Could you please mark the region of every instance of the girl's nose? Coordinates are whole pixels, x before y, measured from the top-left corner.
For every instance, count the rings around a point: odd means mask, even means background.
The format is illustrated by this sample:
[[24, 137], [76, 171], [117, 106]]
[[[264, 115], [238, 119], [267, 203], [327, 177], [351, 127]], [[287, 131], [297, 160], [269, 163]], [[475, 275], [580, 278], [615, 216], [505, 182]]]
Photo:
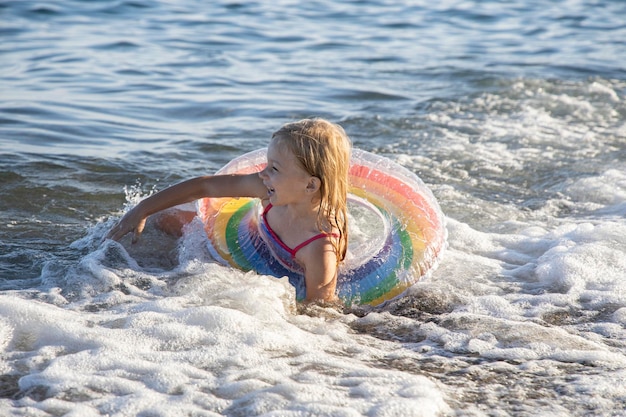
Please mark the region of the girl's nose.
[[258, 174], [261, 179], [263, 179], [267, 178], [266, 172], [267, 168], [266, 166], [265, 168], [260, 171], [259, 172]]

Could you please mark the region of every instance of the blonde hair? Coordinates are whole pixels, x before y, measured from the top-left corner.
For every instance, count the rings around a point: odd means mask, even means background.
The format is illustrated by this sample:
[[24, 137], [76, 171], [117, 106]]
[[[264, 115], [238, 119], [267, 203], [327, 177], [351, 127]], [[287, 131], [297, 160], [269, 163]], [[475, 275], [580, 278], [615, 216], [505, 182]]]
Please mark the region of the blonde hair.
[[316, 177], [321, 181], [320, 192], [321, 198], [317, 220], [318, 229], [331, 234], [333, 227], [339, 230], [339, 239], [333, 242], [337, 256], [338, 262], [343, 260], [346, 256], [348, 240], [347, 209], [348, 174], [350, 162], [351, 146], [351, 141], [341, 126], [319, 118], [302, 120], [286, 124], [271, 136], [279, 143], [286, 145], [309, 175]]

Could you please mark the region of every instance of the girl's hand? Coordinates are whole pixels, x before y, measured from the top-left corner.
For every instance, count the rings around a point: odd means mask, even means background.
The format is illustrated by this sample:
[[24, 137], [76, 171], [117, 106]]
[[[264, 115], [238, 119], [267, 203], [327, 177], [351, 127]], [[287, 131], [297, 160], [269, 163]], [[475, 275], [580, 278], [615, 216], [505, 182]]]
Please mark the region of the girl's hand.
[[138, 207], [134, 207], [122, 217], [114, 227], [110, 230], [106, 236], [106, 238], [112, 239], [118, 241], [128, 233], [133, 232], [132, 243], [136, 243], [138, 240], [144, 229], [147, 217], [140, 214]]

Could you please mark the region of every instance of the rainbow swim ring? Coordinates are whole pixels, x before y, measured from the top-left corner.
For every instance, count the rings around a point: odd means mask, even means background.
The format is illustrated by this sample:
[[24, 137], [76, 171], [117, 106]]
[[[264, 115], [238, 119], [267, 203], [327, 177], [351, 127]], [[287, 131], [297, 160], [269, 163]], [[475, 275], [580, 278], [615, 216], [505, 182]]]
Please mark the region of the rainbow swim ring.
[[[358, 304], [378, 305], [401, 294], [436, 267], [446, 246], [447, 233], [442, 212], [432, 193], [416, 175], [389, 159], [361, 150], [353, 149], [349, 174], [350, 186], [348, 202], [349, 220], [349, 244], [347, 257], [340, 266], [336, 293], [347, 305]], [[306, 294], [303, 275], [289, 269], [275, 257], [259, 231], [262, 206], [260, 200], [248, 198], [205, 198], [198, 202], [198, 214], [204, 223], [209, 242], [208, 246], [211, 253], [219, 262], [247, 271], [253, 270], [260, 274], [282, 277], [287, 276], [296, 290], [296, 299], [303, 299]], [[219, 170], [217, 174], [244, 174], [258, 172], [266, 166], [266, 149], [260, 149], [236, 158]]]

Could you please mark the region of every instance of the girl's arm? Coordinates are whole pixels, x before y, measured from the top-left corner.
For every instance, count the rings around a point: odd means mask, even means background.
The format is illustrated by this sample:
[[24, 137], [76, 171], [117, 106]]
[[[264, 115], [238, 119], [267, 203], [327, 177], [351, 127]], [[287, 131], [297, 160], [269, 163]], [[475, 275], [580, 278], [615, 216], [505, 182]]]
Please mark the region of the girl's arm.
[[187, 180], [167, 188], [143, 200], [125, 214], [109, 232], [106, 237], [117, 241], [130, 232], [134, 232], [133, 243], [137, 240], [143, 231], [147, 217], [168, 208], [207, 197], [252, 197], [263, 198], [267, 196], [267, 190], [258, 174], [241, 175], [205, 176]]
[[329, 302], [333, 302], [337, 300], [336, 291], [338, 269], [336, 253], [331, 241], [332, 237], [317, 240], [303, 248], [298, 252], [297, 256], [305, 268], [306, 297], [305, 302], [311, 302], [320, 301]]

